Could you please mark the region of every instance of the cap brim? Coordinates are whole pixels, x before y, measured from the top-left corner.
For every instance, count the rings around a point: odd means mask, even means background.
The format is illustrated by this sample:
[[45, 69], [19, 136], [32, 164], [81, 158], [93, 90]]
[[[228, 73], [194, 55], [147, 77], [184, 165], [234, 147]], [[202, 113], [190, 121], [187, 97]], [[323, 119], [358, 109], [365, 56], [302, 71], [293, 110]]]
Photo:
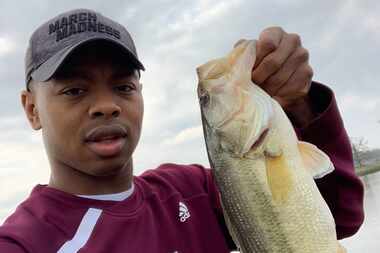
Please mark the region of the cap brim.
[[131, 60], [136, 66], [137, 69], [145, 70], [144, 66], [130, 50], [126, 46], [119, 42], [115, 40], [111, 39], [107, 37], [92, 37], [94, 38], [89, 38], [78, 43], [70, 47], [67, 47], [61, 50], [51, 57], [37, 68], [31, 75], [34, 80], [42, 82], [49, 80], [54, 74], [58, 69], [67, 57], [76, 49], [80, 46], [82, 46], [87, 43], [91, 41], [101, 40], [104, 41], [108, 41], [120, 47], [120, 49], [124, 51]]

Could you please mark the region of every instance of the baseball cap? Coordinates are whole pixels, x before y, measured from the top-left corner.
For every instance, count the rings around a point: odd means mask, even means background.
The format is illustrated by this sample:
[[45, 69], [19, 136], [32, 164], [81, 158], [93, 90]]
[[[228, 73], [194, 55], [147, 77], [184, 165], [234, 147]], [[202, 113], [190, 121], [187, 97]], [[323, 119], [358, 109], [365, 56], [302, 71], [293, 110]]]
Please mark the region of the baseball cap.
[[55, 17], [43, 24], [35, 30], [30, 39], [25, 58], [25, 75], [27, 88], [31, 79], [42, 82], [50, 79], [68, 56], [77, 48], [88, 42], [98, 40], [104, 40], [118, 46], [121, 50], [125, 52], [131, 63], [135, 65], [137, 69], [146, 70], [138, 58], [134, 42], [131, 36], [125, 27], [95, 11], [87, 9], [75, 9], [61, 14]]

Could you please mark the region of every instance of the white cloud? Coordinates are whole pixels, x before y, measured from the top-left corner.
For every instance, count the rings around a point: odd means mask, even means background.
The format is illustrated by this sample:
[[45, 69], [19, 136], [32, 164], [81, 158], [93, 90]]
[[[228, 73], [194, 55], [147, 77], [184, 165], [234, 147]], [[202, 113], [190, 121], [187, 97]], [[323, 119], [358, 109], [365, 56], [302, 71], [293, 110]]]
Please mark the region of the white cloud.
[[200, 137], [203, 135], [203, 131], [202, 126], [194, 126], [196, 127], [192, 127], [184, 129], [177, 134], [173, 137], [166, 140], [164, 140], [163, 144], [166, 145], [176, 145], [183, 144], [183, 143]]
[[334, 48], [339, 41], [339, 38], [346, 27], [347, 29], [347, 25], [353, 25], [351, 22], [353, 17], [357, 16], [357, 5], [355, 1], [349, 0], [350, 1], [345, 1], [341, 4], [340, 4], [338, 9], [336, 10], [334, 22], [325, 27], [324, 31], [320, 36], [315, 42], [320, 48], [324, 50]]
[[[377, 38], [378, 43], [380, 43], [380, 18], [377, 11], [376, 13], [372, 13], [368, 14], [364, 17], [362, 22], [364, 26], [373, 37]], [[378, 50], [378, 48], [374, 48], [374, 50]]]
[[197, 2], [195, 2], [195, 6], [187, 10], [182, 10], [178, 18], [168, 25], [168, 29], [164, 29], [161, 31], [161, 35], [165, 35], [171, 32], [179, 32], [183, 33], [186, 31], [192, 31], [196, 30], [200, 27], [206, 26], [213, 22], [214, 20], [223, 18], [224, 15], [231, 11], [231, 8], [237, 7], [243, 1], [239, 0], [222, 1], [208, 0], [200, 0]]
[[36, 184], [48, 182], [49, 174], [49, 167], [45, 152], [44, 151], [41, 140], [39, 144], [27, 141], [29, 140], [14, 142], [16, 141], [3, 141], [0, 142], [0, 221], [0, 225], [7, 215], [9, 215], [22, 200], [26, 199], [32, 189]]
[[14, 40], [13, 42], [9, 37], [3, 36], [5, 37], [0, 37], [0, 57], [10, 53], [14, 51], [16, 48]]
[[217, 21], [223, 19], [225, 15], [232, 11], [233, 8], [239, 7], [242, 1], [241, 0], [219, 1], [202, 0], [195, 2], [195, 6], [186, 10], [181, 11], [176, 20], [175, 19], [167, 25], [167, 29], [163, 29], [159, 31], [158, 35], [160, 39], [166, 42], [157, 46], [155, 50], [166, 52], [182, 48], [183, 49], [190, 48], [193, 41], [202, 34], [201, 30], [209, 26], [209, 30], [212, 32], [214, 30], [216, 34], [220, 27], [216, 26], [212, 28]]
[[231, 11], [231, 9], [239, 6], [239, 5], [243, 2], [239, 0], [221, 1], [203, 1], [201, 0], [197, 9], [196, 9], [198, 14], [192, 18], [193, 22], [194, 23], [189, 25], [200, 25], [204, 26], [208, 25], [214, 21], [212, 20], [223, 18], [227, 13]]
[[363, 96], [355, 94], [347, 93], [337, 98], [340, 106], [341, 111], [343, 112], [347, 112], [352, 110], [361, 111], [364, 113], [375, 113], [375, 112], [380, 104], [380, 98], [376, 97], [368, 97], [364, 98]]
[[349, 136], [354, 137], [359, 137], [363, 138], [367, 141], [370, 148], [380, 148], [380, 137], [378, 133], [380, 129], [380, 125], [378, 122], [380, 119], [380, 99], [375, 96], [374, 97], [368, 96], [364, 97], [359, 94], [345, 93], [346, 94], [337, 97], [338, 104]]
[[16, 115], [18, 116], [4, 117], [1, 119], [0, 130], [2, 133], [0, 137], [0, 221], [15, 208], [18, 203], [27, 197], [34, 185], [41, 183], [47, 183], [49, 176], [49, 166], [44, 149], [40, 132], [36, 132], [28, 129], [26, 120], [23, 115]]
[[[20, 187], [25, 187], [25, 185], [32, 181], [35, 183], [40, 180], [40, 182], [47, 182], [47, 178], [49, 173], [49, 166], [41, 139], [40, 139], [39, 143], [34, 143], [27, 140], [15, 142], [11, 140], [7, 141], [1, 141], [0, 146], [1, 153], [0, 154], [0, 192], [4, 193], [4, 191], [12, 191]], [[7, 187], [13, 184], [13, 187]], [[16, 179], [17, 184], [14, 183]]]
[[338, 102], [342, 111], [347, 111], [355, 109], [356, 110], [363, 110], [363, 112], [371, 112], [375, 110], [380, 103], [380, 98], [376, 97], [370, 98], [372, 97], [365, 97], [358, 95], [349, 93], [341, 96], [342, 97], [338, 97]]
[[371, 15], [366, 16], [363, 22], [366, 28], [371, 29], [369, 30], [375, 33], [380, 33], [380, 17], [378, 15], [374, 15], [370, 14]]

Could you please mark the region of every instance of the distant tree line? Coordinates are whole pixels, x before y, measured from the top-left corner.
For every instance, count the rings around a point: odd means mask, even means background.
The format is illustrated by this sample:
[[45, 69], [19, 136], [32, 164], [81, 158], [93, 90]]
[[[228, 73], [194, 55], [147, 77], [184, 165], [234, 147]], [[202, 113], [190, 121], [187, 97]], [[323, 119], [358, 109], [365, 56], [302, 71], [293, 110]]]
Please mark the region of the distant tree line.
[[364, 137], [361, 137], [357, 138], [351, 138], [351, 144], [354, 163], [355, 167], [357, 171], [370, 166], [380, 164], [380, 149], [371, 149], [368, 145], [368, 141], [366, 141]]

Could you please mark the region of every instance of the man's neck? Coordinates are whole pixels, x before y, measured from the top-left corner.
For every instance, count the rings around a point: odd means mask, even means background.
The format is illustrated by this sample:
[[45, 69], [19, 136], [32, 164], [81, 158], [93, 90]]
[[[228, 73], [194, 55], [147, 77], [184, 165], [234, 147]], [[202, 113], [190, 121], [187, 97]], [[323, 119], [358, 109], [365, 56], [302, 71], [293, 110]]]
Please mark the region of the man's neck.
[[131, 188], [133, 176], [133, 172], [132, 159], [118, 170], [114, 171], [114, 173], [109, 175], [94, 175], [86, 174], [74, 168], [66, 166], [64, 168], [59, 168], [52, 169], [48, 186], [69, 193], [77, 195], [87, 195], [106, 194], [123, 192]]

